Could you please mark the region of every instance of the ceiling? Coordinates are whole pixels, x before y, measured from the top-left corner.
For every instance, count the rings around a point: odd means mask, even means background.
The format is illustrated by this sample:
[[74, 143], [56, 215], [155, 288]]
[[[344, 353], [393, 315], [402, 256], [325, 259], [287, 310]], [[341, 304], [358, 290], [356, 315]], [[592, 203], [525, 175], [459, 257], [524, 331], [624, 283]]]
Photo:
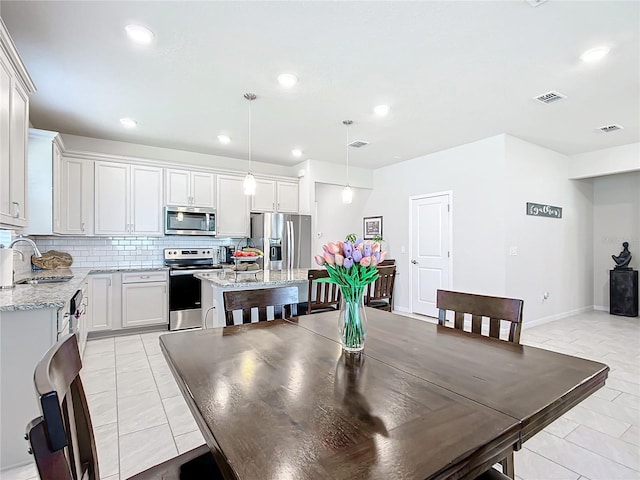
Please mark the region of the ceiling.
[[[252, 106], [252, 159], [291, 166], [307, 159], [345, 163], [346, 119], [351, 119], [350, 140], [368, 140], [369, 146], [350, 150], [350, 164], [373, 169], [505, 132], [565, 154], [575, 154], [640, 141], [640, 1], [547, 1], [534, 8], [524, 0], [486, 2], [482, 1], [367, 2], [325, 1], [302, 2], [18, 1], [0, 1], [0, 13], [38, 89], [31, 99], [31, 120], [35, 127], [85, 136], [247, 159], [248, 141], [248, 103], [242, 95], [249, 91], [258, 95]], [[156, 35], [150, 46], [132, 44], [123, 28], [132, 22], [148, 26]], [[586, 64], [578, 58], [583, 51], [603, 44], [611, 51], [601, 62]], [[531, 98], [554, 89], [568, 98], [546, 106]], [[280, 86], [275, 78], [282, 72], [296, 73], [300, 82], [290, 90]], [[137, 119], [138, 127], [127, 131], [118, 122], [123, 116]], [[377, 117], [371, 109], [382, 103], [392, 108], [386, 117]], [[617, 123], [625, 129], [602, 134], [595, 127]], [[224, 132], [233, 138], [231, 144], [221, 145], [215, 137]], [[301, 159], [291, 156], [294, 146], [304, 151]]]

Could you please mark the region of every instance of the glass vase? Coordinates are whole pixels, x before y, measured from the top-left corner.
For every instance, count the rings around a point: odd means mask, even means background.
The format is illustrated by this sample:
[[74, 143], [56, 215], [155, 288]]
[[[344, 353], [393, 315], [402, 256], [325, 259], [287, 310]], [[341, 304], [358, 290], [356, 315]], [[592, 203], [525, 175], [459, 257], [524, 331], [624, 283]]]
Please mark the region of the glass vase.
[[367, 287], [353, 288], [341, 286], [341, 294], [339, 318], [339, 335], [343, 350], [350, 352], [359, 352], [364, 349], [367, 327], [367, 319], [364, 304], [364, 295]]

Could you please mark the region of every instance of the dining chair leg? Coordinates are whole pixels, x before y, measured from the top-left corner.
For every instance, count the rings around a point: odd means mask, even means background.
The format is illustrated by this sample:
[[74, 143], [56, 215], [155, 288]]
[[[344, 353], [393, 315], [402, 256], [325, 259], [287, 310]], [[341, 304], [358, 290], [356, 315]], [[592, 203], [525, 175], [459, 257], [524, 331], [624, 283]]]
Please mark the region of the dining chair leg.
[[503, 473], [512, 479], [515, 479], [514, 455], [513, 451], [499, 463], [502, 465]]

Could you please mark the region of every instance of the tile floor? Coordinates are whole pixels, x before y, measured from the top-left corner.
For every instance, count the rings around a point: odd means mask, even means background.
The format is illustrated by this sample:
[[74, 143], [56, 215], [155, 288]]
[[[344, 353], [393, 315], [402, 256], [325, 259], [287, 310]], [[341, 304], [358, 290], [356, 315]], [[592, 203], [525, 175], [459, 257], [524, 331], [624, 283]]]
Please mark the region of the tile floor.
[[[640, 480], [640, 319], [612, 316], [602, 312], [590, 312], [523, 330], [521, 343], [604, 362], [610, 366], [611, 370], [607, 385], [527, 442], [515, 458], [517, 478], [521, 480]], [[203, 440], [159, 349], [158, 336], [167, 332], [160, 332], [91, 341], [87, 344], [82, 375], [94, 426], [102, 480], [124, 479], [142, 470], [201, 444]], [[38, 478], [33, 465], [0, 473], [1, 480], [29, 480]]]

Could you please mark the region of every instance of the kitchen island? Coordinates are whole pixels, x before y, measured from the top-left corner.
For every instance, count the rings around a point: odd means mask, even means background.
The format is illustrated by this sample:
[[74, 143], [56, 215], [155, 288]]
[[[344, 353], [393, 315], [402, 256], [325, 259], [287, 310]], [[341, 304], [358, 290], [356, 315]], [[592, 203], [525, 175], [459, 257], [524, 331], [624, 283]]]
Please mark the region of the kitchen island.
[[[201, 296], [203, 323], [208, 328], [222, 327], [226, 325], [224, 307], [223, 292], [231, 290], [246, 290], [277, 287], [294, 285], [298, 287], [299, 295], [299, 302], [304, 302], [307, 298], [308, 269], [279, 270], [248, 272], [244, 272], [236, 277], [236, 272], [230, 269], [224, 269], [219, 272], [194, 274], [201, 280], [202, 298]], [[236, 324], [242, 323], [238, 317], [235, 321]]]

